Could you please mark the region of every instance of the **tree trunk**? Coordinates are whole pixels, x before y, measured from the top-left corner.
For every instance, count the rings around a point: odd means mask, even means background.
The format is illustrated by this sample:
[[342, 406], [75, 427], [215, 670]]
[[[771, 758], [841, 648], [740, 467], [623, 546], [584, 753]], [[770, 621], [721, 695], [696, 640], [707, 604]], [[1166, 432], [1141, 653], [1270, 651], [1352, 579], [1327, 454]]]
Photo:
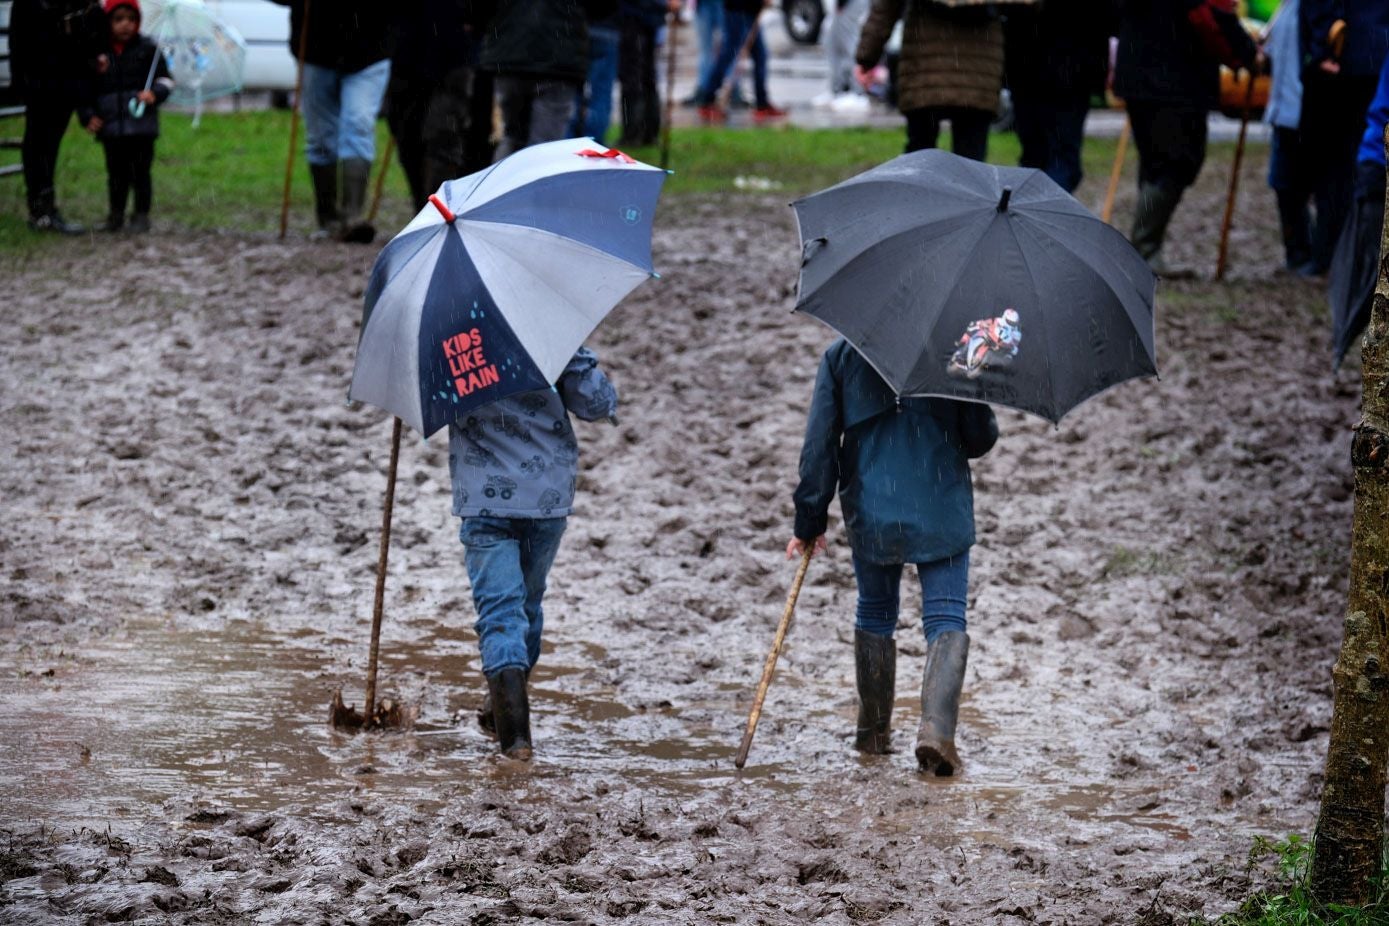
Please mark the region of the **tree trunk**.
[[1322, 805], [1316, 832], [1311, 878], [1311, 891], [1319, 902], [1362, 906], [1370, 899], [1371, 879], [1379, 872], [1384, 835], [1386, 761], [1389, 751], [1389, 225], [1387, 221], [1381, 241], [1379, 275], [1373, 299], [1372, 314], [1362, 345], [1363, 367], [1362, 416], [1354, 431], [1351, 449], [1355, 486], [1349, 597], [1342, 649], [1334, 670], [1335, 696]]

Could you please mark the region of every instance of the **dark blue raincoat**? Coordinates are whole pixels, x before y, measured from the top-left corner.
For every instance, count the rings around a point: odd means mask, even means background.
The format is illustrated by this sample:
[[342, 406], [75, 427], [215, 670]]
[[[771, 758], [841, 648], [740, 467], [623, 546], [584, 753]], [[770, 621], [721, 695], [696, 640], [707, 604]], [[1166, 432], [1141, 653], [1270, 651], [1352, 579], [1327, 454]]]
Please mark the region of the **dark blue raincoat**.
[[838, 489], [850, 546], [857, 557], [877, 564], [926, 563], [966, 551], [975, 541], [972, 489], [968, 459], [984, 455], [999, 436], [995, 416], [987, 405], [930, 397], [898, 397], [853, 347], [841, 338], [826, 351], [817, 375], [800, 462], [800, 482], [795, 492], [795, 536], [807, 542], [825, 533], [830, 502]]

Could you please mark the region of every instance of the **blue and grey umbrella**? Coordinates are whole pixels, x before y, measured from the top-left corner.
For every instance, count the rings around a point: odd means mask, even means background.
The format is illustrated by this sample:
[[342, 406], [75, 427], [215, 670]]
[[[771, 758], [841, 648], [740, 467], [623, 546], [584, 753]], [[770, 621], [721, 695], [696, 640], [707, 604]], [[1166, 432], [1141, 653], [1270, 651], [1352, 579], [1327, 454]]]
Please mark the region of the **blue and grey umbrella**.
[[349, 398], [389, 410], [427, 437], [468, 411], [511, 394], [550, 387], [588, 335], [620, 300], [652, 274], [651, 221], [666, 172], [585, 139], [570, 139], [527, 147], [481, 172], [444, 183], [425, 208], [380, 253], [370, 279]]
[[1056, 421], [1082, 401], [1126, 379], [1156, 374], [1153, 316], [1155, 276], [1122, 234], [1097, 218], [1039, 170], [990, 166], [935, 149], [907, 154], [793, 204], [799, 221], [803, 254], [797, 310], [814, 316], [844, 336], [899, 395], [934, 395], [1006, 405]]

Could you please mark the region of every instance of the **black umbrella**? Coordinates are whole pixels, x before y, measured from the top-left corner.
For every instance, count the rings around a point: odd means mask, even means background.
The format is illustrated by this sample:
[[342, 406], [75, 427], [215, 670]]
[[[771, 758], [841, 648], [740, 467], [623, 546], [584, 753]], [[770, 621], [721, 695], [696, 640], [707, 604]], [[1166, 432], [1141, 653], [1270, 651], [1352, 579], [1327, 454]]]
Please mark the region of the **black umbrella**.
[[1379, 270], [1379, 258], [1385, 206], [1385, 172], [1376, 165], [1367, 171], [1362, 163], [1354, 202], [1338, 240], [1329, 271], [1329, 297], [1333, 319], [1333, 346], [1336, 368], [1340, 367], [1346, 354], [1368, 324], [1373, 295]]
[[937, 395], [1011, 406], [1056, 421], [1082, 401], [1124, 380], [1156, 374], [1153, 322], [1154, 274], [1122, 235], [1087, 210], [1039, 170], [990, 166], [934, 149], [910, 153], [795, 203], [804, 252], [797, 309], [820, 319], [850, 341], [899, 395]]

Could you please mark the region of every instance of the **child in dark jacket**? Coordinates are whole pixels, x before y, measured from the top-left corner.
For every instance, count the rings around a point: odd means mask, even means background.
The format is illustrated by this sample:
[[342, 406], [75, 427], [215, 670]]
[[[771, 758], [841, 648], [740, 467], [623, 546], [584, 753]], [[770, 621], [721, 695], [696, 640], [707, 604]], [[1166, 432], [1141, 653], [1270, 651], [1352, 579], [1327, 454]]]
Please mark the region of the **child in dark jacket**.
[[816, 380], [800, 463], [800, 482], [794, 493], [795, 533], [786, 550], [789, 558], [824, 549], [829, 505], [838, 490], [858, 587], [855, 641], [856, 675], [860, 707], [855, 747], [866, 753], [890, 752], [890, 718], [895, 696], [895, 635], [903, 564], [915, 563], [922, 590], [923, 629], [928, 645], [916, 755], [923, 772], [951, 776], [962, 766], [953, 738], [968, 651], [965, 612], [970, 548], [975, 541], [972, 487], [968, 460], [990, 451], [998, 435], [995, 417], [987, 405], [932, 397], [898, 397], [862, 356], [842, 338], [826, 351]]
[[152, 192], [151, 173], [155, 140], [159, 133], [157, 106], [167, 99], [174, 86], [167, 64], [156, 43], [140, 34], [141, 15], [138, 0], [105, 0], [104, 5], [110, 26], [110, 48], [95, 83], [93, 96], [79, 111], [79, 119], [104, 145], [108, 176], [109, 216], [101, 229], [114, 232], [124, 228], [126, 203], [133, 187], [134, 209], [129, 228], [136, 232], [148, 232]]

